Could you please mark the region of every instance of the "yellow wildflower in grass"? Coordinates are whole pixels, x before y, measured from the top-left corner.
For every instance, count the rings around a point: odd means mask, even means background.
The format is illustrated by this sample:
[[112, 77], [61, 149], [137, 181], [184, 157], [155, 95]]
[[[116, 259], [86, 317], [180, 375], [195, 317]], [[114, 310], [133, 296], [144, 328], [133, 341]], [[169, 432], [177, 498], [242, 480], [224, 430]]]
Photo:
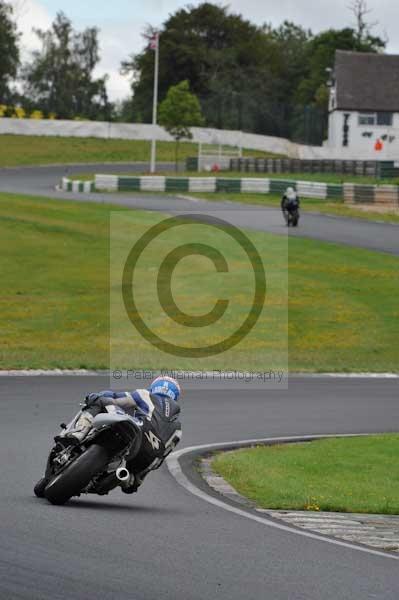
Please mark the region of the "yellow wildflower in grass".
[[305, 510], [308, 511], [320, 511], [320, 506], [319, 506], [316, 504], [306, 504], [304, 507]]
[[315, 497], [311, 497], [307, 500], [309, 501], [304, 505], [304, 510], [309, 511], [320, 511], [320, 507], [317, 501], [317, 498]]

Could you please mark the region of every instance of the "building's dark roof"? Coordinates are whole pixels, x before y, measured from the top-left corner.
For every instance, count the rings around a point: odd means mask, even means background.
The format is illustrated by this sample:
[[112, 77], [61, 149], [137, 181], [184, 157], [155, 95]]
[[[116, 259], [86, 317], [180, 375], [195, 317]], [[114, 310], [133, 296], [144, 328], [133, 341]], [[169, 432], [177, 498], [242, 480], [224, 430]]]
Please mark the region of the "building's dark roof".
[[336, 84], [336, 108], [340, 110], [377, 111], [399, 112], [399, 55], [389, 55], [342, 51], [338, 50], [336, 54], [334, 71]]

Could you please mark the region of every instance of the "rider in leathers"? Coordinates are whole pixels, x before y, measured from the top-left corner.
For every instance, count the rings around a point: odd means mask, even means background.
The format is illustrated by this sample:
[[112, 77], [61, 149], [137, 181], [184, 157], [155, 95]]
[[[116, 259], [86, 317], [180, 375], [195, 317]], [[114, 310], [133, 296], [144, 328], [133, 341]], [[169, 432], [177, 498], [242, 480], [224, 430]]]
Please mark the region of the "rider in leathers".
[[179, 383], [171, 377], [162, 376], [155, 379], [148, 389], [140, 389], [130, 392], [116, 392], [109, 390], [89, 394], [86, 398], [85, 407], [77, 422], [74, 430], [55, 438], [56, 442], [65, 444], [80, 443], [86, 436], [91, 429], [93, 418], [101, 412], [112, 412], [116, 407], [120, 407], [127, 413], [141, 421], [141, 436], [138, 436], [136, 445], [130, 453], [126, 466], [132, 475], [129, 481], [120, 483], [123, 492], [130, 493], [137, 491], [145, 476], [152, 470], [159, 467], [165, 458], [173, 449], [181, 439], [181, 424], [178, 419], [180, 411], [178, 400], [181, 392]]
[[300, 204], [300, 200], [296, 192], [293, 187], [288, 187], [285, 192], [282, 198], [281, 203], [281, 209], [283, 213], [284, 219], [288, 225], [288, 213], [292, 210], [299, 209]]

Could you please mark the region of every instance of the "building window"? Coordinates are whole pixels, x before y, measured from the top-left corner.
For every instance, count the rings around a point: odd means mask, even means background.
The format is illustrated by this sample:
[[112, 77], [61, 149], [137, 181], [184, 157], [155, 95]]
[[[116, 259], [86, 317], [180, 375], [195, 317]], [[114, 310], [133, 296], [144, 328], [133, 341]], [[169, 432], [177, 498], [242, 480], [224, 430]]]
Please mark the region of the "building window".
[[392, 126], [393, 118], [393, 113], [389, 112], [378, 112], [377, 115], [377, 125], [388, 126]]
[[367, 126], [376, 124], [376, 117], [375, 113], [360, 113], [359, 116], [359, 125], [367, 125]]
[[374, 125], [385, 126], [392, 126], [393, 122], [393, 113], [389, 112], [377, 112], [375, 113], [359, 113], [358, 122], [359, 126], [370, 126]]

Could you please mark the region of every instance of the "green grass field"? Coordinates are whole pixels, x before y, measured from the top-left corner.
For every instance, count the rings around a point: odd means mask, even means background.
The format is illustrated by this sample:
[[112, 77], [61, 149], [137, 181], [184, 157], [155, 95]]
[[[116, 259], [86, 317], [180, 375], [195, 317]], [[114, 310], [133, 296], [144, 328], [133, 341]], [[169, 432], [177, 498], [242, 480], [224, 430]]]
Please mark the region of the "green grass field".
[[[0, 246], [3, 259], [2, 275], [0, 368], [76, 367], [109, 368], [109, 214], [115, 207], [0, 194]], [[289, 319], [288, 334], [290, 370], [315, 371], [399, 371], [399, 316], [397, 300], [399, 289], [399, 259], [391, 256], [337, 245], [290, 238], [289, 243]], [[118, 359], [125, 366], [191, 368], [265, 368], [264, 351], [283, 362], [284, 353], [286, 301], [283, 282], [286, 272], [284, 260], [276, 259], [268, 269], [268, 292], [266, 309], [257, 327], [235, 350], [231, 357], [219, 356], [203, 362], [196, 359], [168, 357], [164, 362], [139, 335], [132, 349], [123, 326], [117, 323], [113, 338], [119, 349]], [[238, 299], [237, 313], [229, 317], [234, 321], [245, 307], [245, 296], [236, 293], [229, 279], [222, 291], [216, 279], [205, 280], [201, 275], [210, 274], [207, 259], [185, 258], [179, 267], [181, 275], [178, 302], [187, 313], [207, 312], [212, 295], [228, 290]], [[130, 237], [130, 230], [122, 228], [115, 240], [119, 251], [130, 247], [134, 237], [160, 220], [156, 213], [127, 211], [136, 228]], [[139, 270], [137, 300], [144, 309], [153, 307], [147, 300], [153, 296], [147, 292], [152, 261], [158, 259], [160, 246], [155, 245]], [[274, 256], [284, 256], [283, 237], [251, 232], [250, 237], [261, 252], [270, 253], [274, 248]], [[241, 257], [230, 250], [238, 276], [235, 286], [245, 285], [246, 275]], [[175, 335], [176, 327], [159, 322], [157, 312], [153, 321], [161, 333]], [[185, 238], [180, 234], [167, 243], [183, 243]], [[207, 295], [198, 300], [206, 287]], [[207, 233], [209, 242], [217, 242]]]
[[[45, 136], [28, 136], [8, 135], [2, 134], [0, 138], [0, 167], [6, 167], [30, 165], [65, 164], [70, 163], [150, 161], [150, 141], [111, 139]], [[157, 161], [162, 162], [175, 162], [175, 142], [157, 142]], [[183, 161], [188, 157], [198, 155], [198, 144], [183, 142], [179, 146], [179, 160]], [[275, 156], [270, 153], [243, 150], [244, 155], [264, 157]]]
[[[254, 296], [254, 276], [247, 257], [235, 240], [225, 233], [207, 225], [185, 224], [164, 233], [154, 240], [138, 262], [133, 282], [134, 296], [138, 312], [148, 327], [162, 339], [187, 348], [214, 345], [234, 333], [245, 320]], [[143, 340], [132, 328], [123, 306], [120, 288], [123, 266], [133, 245], [143, 233], [143, 225], [154, 225], [164, 219], [162, 215], [143, 214], [138, 221], [136, 213], [123, 212], [112, 219], [111, 308], [111, 363], [115, 368], [131, 364], [132, 346], [137, 352], [134, 363], [168, 369], [179, 368], [188, 370], [239, 369], [244, 367], [260, 370], [288, 370], [288, 303], [287, 240], [282, 237], [248, 234], [267, 267], [267, 287], [266, 304], [254, 329], [232, 348], [211, 356], [189, 356], [185, 350], [177, 356], [157, 349]], [[164, 258], [178, 246], [189, 245], [194, 242], [216, 249], [227, 261], [229, 272], [218, 272], [207, 257], [189, 256], [181, 259], [173, 270], [172, 287], [173, 299], [167, 296], [167, 285], [162, 284], [161, 295], [164, 301], [163, 311], [158, 300], [157, 279], [159, 270]], [[173, 304], [174, 298], [182, 313], [198, 317], [209, 312], [215, 305], [217, 299], [228, 299], [228, 306], [223, 315], [213, 323], [205, 326], [191, 326], [192, 318], [185, 318], [184, 323], [178, 322], [178, 311]], [[256, 304], [263, 307], [263, 300]], [[165, 316], [165, 309], [172, 317]]]
[[242, 450], [217, 454], [212, 464], [213, 469], [227, 480], [238, 492], [254, 501], [259, 507], [272, 509], [313, 510], [364, 513], [399, 514], [399, 475], [392, 467], [396, 461], [399, 450], [399, 434], [387, 434], [375, 436], [341, 439], [336, 438], [315, 441], [308, 443], [288, 444]]

